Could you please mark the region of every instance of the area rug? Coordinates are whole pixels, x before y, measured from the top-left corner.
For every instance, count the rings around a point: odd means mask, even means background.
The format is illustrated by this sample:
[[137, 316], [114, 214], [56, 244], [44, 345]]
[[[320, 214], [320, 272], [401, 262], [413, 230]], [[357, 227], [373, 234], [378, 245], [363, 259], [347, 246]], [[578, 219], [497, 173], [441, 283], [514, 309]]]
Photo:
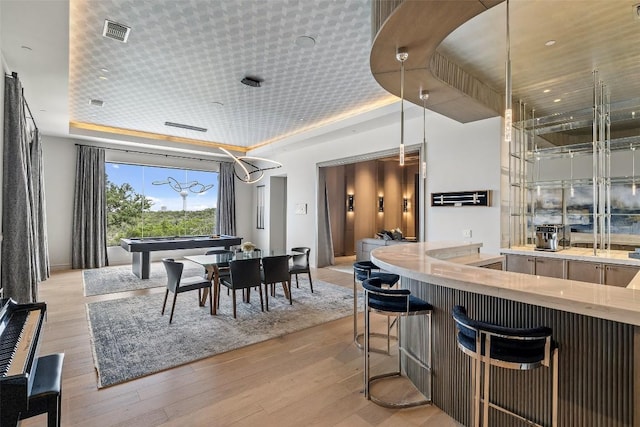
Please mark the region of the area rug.
[[[150, 264], [150, 278], [144, 280], [139, 278], [132, 273], [131, 265], [123, 265], [83, 270], [83, 277], [85, 296], [90, 296], [121, 292], [165, 286], [166, 286], [166, 272], [161, 262], [156, 262]], [[204, 268], [196, 265], [190, 262], [185, 262], [183, 274], [184, 277], [204, 274]]]
[[197, 303], [197, 291], [178, 294], [173, 323], [169, 326], [170, 298], [164, 317], [160, 313], [165, 292], [86, 304], [99, 388], [110, 386], [191, 362], [217, 354], [280, 336], [333, 320], [351, 315], [353, 311], [353, 290], [317, 280], [313, 281], [314, 293], [310, 292], [308, 282], [300, 277], [300, 288], [293, 287], [293, 305], [289, 305], [279, 285], [276, 297], [269, 297], [269, 312], [261, 312], [258, 293], [252, 291], [250, 304], [243, 302], [239, 291], [237, 320], [233, 318], [231, 297], [222, 292], [218, 314], [214, 316], [209, 315], [209, 307], [199, 307]]

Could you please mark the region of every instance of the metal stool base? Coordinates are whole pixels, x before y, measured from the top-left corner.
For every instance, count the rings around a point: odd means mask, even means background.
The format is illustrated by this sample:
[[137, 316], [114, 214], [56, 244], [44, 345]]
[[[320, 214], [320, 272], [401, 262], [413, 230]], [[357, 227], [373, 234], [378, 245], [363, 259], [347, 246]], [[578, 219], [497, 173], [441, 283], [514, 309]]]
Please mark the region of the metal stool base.
[[[390, 402], [376, 397], [369, 391], [368, 399], [380, 406], [393, 409], [398, 409], [415, 407], [425, 405], [432, 404], [431, 399], [425, 399], [416, 401], [406, 402]], [[388, 373], [382, 374], [374, 376], [369, 379], [369, 385], [382, 380], [394, 377], [405, 377], [399, 372], [390, 372]]]
[[[364, 344], [359, 341], [360, 339], [364, 337], [364, 332], [360, 333], [357, 333], [354, 338], [354, 342], [356, 346], [360, 349], [364, 349]], [[370, 337], [387, 338], [392, 339], [397, 341], [397, 336], [389, 336], [385, 334], [381, 333], [374, 332], [370, 333]], [[390, 349], [388, 348], [387, 350], [375, 348], [370, 348], [370, 351], [382, 354], [390, 355]]]

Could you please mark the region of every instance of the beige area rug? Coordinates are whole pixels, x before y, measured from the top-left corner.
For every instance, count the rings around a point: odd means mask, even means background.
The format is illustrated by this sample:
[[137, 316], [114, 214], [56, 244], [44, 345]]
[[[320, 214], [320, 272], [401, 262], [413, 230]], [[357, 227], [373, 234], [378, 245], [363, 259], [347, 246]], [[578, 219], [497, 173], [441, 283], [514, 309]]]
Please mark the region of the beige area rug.
[[293, 288], [293, 305], [289, 305], [279, 285], [277, 296], [269, 298], [269, 312], [261, 312], [258, 293], [252, 292], [251, 303], [247, 304], [239, 296], [237, 319], [233, 319], [231, 297], [225, 293], [221, 294], [220, 308], [217, 315], [211, 317], [208, 306], [198, 307], [196, 291], [178, 295], [173, 323], [169, 326], [169, 310], [161, 317], [161, 311], [164, 292], [141, 296], [89, 303], [87, 309], [99, 388], [110, 386], [188, 363], [217, 354], [277, 337], [353, 314], [353, 290], [314, 279], [314, 293], [310, 292], [308, 281], [300, 276], [300, 288]]

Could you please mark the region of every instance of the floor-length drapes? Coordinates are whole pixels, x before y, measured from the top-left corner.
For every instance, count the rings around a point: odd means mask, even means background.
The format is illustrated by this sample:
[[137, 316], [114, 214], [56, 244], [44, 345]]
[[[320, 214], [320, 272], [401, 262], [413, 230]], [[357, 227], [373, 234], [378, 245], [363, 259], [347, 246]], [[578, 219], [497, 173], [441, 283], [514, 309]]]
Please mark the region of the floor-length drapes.
[[317, 263], [317, 268], [335, 264], [333, 242], [331, 231], [331, 227], [329, 209], [329, 200], [326, 185], [325, 169], [320, 167], [319, 172], [318, 210], [318, 247], [317, 252], [318, 256]]
[[78, 145], [77, 150], [76, 173], [73, 218], [72, 254], [72, 267], [76, 269], [97, 268], [108, 265], [106, 237], [106, 182], [104, 149], [98, 147], [84, 146]]
[[31, 170], [31, 180], [33, 188], [33, 228], [37, 237], [36, 240], [37, 257], [36, 257], [38, 277], [39, 281], [46, 280], [50, 274], [50, 269], [48, 247], [48, 239], [46, 227], [47, 222], [46, 215], [44, 176], [44, 170], [42, 158], [42, 148], [40, 135], [37, 128], [33, 134], [30, 146]]
[[219, 180], [218, 193], [217, 210], [216, 233], [222, 235], [230, 235], [235, 236], [235, 183], [234, 166], [232, 163], [222, 162], [219, 169]]
[[4, 296], [12, 298], [18, 302], [23, 303], [36, 301], [38, 297], [38, 282], [47, 278], [49, 266], [44, 205], [41, 152], [37, 130], [27, 122], [22, 86], [16, 73], [11, 76], [5, 76], [3, 155], [3, 185], [2, 234], [1, 277]]

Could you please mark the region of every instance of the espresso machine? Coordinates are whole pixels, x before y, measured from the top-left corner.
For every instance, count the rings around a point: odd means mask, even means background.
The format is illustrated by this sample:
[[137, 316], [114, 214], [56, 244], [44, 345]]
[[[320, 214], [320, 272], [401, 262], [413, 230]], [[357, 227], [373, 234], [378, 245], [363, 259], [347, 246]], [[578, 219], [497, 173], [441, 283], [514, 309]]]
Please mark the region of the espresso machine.
[[535, 250], [546, 251], [557, 251], [569, 247], [570, 243], [570, 230], [561, 224], [544, 224], [536, 226]]

